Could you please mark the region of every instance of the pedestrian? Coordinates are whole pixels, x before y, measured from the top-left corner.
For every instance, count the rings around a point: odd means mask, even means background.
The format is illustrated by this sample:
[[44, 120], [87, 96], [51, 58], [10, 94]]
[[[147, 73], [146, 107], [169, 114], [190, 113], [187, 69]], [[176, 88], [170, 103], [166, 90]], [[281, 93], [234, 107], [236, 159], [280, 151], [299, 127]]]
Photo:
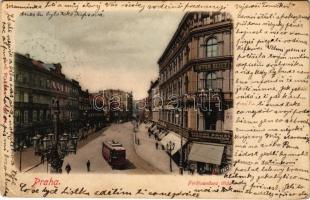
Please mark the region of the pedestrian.
[[193, 168], [190, 169], [191, 175], [194, 175], [195, 169]]
[[86, 164], [87, 166], [87, 170], [89, 173], [90, 169], [90, 161], [88, 160]]
[[41, 163], [44, 164], [45, 158], [43, 153], [41, 156]]
[[68, 163], [65, 168], [65, 169], [68, 175], [70, 173], [71, 169], [71, 167], [69, 163]]
[[158, 149], [158, 142], [155, 143], [156, 149]]

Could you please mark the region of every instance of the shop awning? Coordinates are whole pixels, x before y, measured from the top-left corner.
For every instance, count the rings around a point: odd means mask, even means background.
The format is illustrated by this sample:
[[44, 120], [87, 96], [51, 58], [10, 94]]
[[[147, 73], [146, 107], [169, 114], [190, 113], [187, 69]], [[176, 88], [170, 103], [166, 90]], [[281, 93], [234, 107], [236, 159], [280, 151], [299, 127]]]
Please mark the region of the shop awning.
[[156, 128], [157, 130], [157, 125], [154, 126], [149, 130], [153, 132]]
[[176, 108], [174, 106], [170, 105], [165, 105], [164, 108], [166, 110], [175, 110]]
[[151, 122], [147, 122], [145, 125], [146, 129], [147, 128], [151, 127], [152, 123]]
[[159, 133], [160, 132], [159, 129], [156, 129], [153, 131], [153, 135], [154, 133], [155, 135]]
[[158, 134], [158, 139], [160, 140], [166, 135], [166, 131], [163, 131]]
[[[181, 136], [180, 136], [177, 134], [171, 131], [166, 135], [166, 136], [162, 138], [161, 143], [164, 147], [166, 150], [166, 146], [170, 141], [174, 143], [174, 147], [172, 151], [171, 152], [172, 155], [176, 153], [176, 152], [180, 150], [181, 146]], [[187, 141], [187, 139], [183, 137], [182, 145], [184, 145]]]
[[201, 162], [214, 164], [219, 165], [221, 164], [222, 157], [224, 149], [224, 146], [219, 144], [207, 143], [194, 143], [190, 151], [189, 155], [188, 160]]

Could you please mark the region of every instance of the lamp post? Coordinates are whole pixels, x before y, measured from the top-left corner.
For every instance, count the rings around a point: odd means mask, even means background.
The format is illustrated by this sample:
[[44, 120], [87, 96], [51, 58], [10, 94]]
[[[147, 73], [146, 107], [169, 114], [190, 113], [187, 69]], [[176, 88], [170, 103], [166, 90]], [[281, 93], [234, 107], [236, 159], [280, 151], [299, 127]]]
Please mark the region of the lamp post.
[[70, 133], [69, 133], [71, 137], [73, 133], [72, 125], [73, 127], [73, 119], [70, 117], [69, 121], [70, 120], [69, 126], [70, 125], [69, 129], [70, 127]]
[[173, 156], [171, 154], [175, 147], [175, 143], [174, 143], [171, 141], [169, 141], [166, 145], [166, 149], [169, 153], [170, 159], [169, 167], [170, 165], [170, 172], [172, 172], [172, 160], [171, 156]]
[[[38, 135], [33, 137], [32, 139], [34, 144], [35, 154], [38, 155], [36, 154], [46, 155], [47, 160], [47, 166], [49, 163], [50, 163], [52, 169], [56, 172], [60, 172], [62, 167], [64, 157], [69, 153], [73, 152], [76, 153], [77, 141], [77, 136], [73, 135], [69, 135], [65, 132], [59, 139], [59, 115], [60, 113], [59, 102], [58, 100], [56, 101], [57, 107], [56, 130], [55, 134], [51, 133], [48, 134], [44, 137], [43, 138]], [[68, 145], [70, 141], [71, 145]], [[48, 165], [47, 167], [47, 171], [48, 169]], [[40, 144], [42, 143], [43, 145]]]
[[82, 134], [81, 138], [84, 139], [84, 135], [86, 131], [87, 119], [88, 118], [87, 113], [89, 111], [85, 110], [83, 113], [84, 119], [83, 123]]
[[19, 156], [19, 169], [21, 173], [22, 167], [22, 153], [25, 147], [24, 146], [24, 142], [22, 141], [19, 143], [18, 143], [15, 149], [16, 150], [18, 150], [20, 155]]

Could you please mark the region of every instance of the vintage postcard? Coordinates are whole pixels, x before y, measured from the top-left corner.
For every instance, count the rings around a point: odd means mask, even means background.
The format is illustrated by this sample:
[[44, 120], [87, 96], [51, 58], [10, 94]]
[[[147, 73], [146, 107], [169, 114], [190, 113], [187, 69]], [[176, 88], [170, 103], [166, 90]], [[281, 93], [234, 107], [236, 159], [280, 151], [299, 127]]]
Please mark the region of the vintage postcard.
[[0, 51], [1, 103], [0, 122], [1, 126], [0, 187], [2, 196], [17, 197], [157, 198], [182, 199], [211, 198], [248, 199], [309, 199], [310, 187], [310, 165], [309, 64], [310, 7], [308, 1], [231, 1], [227, 2], [217, 1], [4, 1], [1, 5], [1, 45]]

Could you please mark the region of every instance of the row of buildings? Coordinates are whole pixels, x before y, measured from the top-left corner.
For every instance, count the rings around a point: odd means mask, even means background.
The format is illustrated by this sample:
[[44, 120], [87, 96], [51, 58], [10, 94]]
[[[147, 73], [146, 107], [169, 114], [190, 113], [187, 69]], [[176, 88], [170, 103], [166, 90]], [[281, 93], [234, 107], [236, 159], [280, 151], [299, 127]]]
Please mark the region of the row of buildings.
[[[159, 69], [159, 78], [151, 83], [148, 93], [148, 119], [160, 129], [166, 131], [166, 137], [171, 139], [173, 143], [181, 143], [175, 151], [173, 157], [180, 166], [188, 169], [193, 168], [202, 173], [214, 173], [218, 174], [223, 173], [228, 169], [231, 163], [232, 153], [232, 126], [233, 92], [233, 26], [231, 17], [228, 13], [212, 12], [190, 12], [184, 16], [171, 40], [158, 61]], [[170, 136], [174, 133], [174, 137]]]
[[50, 64], [30, 58], [29, 54], [23, 55], [15, 52], [15, 72], [14, 121], [14, 140], [16, 145], [22, 144], [26, 146], [31, 146], [33, 136], [43, 136], [49, 133], [55, 133], [57, 130], [60, 134], [64, 133], [75, 134], [81, 139], [88, 133], [99, 129], [105, 126], [106, 124], [115, 120], [129, 120], [132, 112], [132, 94], [124, 91], [111, 89], [94, 93], [82, 89], [78, 81], [72, 79], [68, 79], [62, 72], [62, 67], [60, 63], [54, 64]]

